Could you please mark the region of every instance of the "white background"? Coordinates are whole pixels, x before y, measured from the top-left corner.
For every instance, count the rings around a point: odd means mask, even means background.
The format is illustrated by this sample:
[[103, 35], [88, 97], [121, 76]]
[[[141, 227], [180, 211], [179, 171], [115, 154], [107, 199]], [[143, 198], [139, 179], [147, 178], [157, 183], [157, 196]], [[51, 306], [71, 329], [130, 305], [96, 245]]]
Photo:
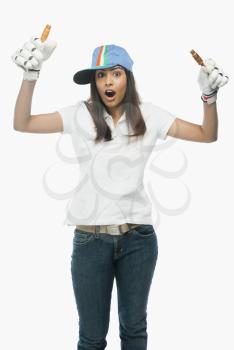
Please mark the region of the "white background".
[[[171, 216], [162, 214], [157, 231], [159, 254], [148, 305], [148, 350], [166, 350], [170, 349], [189, 350], [234, 349], [233, 330], [234, 303], [233, 268], [233, 194], [233, 74], [233, 14], [230, 1], [143, 1], [138, 3], [129, 1], [93, 1], [35, 2], [23, 0], [18, 2], [7, 1], [1, 11], [1, 78], [0, 82], [1, 158], [1, 234], [0, 251], [1, 285], [0, 308], [1, 334], [0, 347], [5, 350], [18, 349], [31, 350], [48, 349], [65, 350], [75, 349], [78, 338], [78, 319], [72, 287], [70, 272], [70, 261], [74, 228], [64, 226], [66, 200], [57, 200], [49, 196], [44, 189], [42, 180], [46, 170], [53, 166], [51, 177], [53, 188], [62, 193], [69, 184], [75, 184], [70, 166], [57, 159], [56, 148], [60, 134], [29, 134], [16, 132], [13, 128], [13, 116], [14, 106], [22, 78], [22, 73], [9, 57], [32, 36], [39, 36], [47, 23], [52, 26], [50, 37], [59, 43], [50, 59], [45, 63], [35, 89], [31, 114], [51, 112], [89, 96], [89, 86], [78, 86], [71, 80], [76, 71], [90, 66], [92, 51], [97, 45], [114, 44], [125, 47], [134, 61], [134, 74], [138, 90], [143, 101], [150, 101], [183, 119], [200, 124], [203, 118], [203, 109], [197, 78], [199, 67], [188, 52], [193, 48], [204, 58], [212, 57], [230, 77], [229, 83], [220, 89], [218, 96], [219, 128], [218, 142], [207, 144], [179, 140], [170, 148], [161, 162], [161, 166], [168, 170], [176, 170], [178, 166], [171, 152], [184, 153], [188, 162], [187, 169], [181, 177], [172, 180], [154, 175], [154, 195], [169, 208], [183, 205], [185, 184], [190, 190], [191, 202], [187, 209], [179, 215]], [[111, 315], [107, 349], [120, 349], [118, 323], [116, 284], [113, 286]], [[69, 136], [64, 136], [63, 142], [69, 142]]]

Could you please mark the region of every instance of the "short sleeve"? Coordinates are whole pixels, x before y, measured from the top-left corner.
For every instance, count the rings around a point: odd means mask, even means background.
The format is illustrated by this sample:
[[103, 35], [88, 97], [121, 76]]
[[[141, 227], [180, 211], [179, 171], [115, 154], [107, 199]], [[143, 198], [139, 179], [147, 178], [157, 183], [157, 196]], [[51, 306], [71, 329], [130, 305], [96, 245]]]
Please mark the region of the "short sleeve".
[[154, 119], [155, 123], [155, 126], [157, 130], [157, 137], [162, 140], [165, 140], [167, 136], [167, 133], [170, 127], [176, 118], [177, 117], [173, 114], [164, 109], [161, 108], [153, 104], [151, 104], [151, 115]]
[[57, 110], [59, 113], [62, 119], [63, 125], [63, 131], [60, 133], [65, 134], [70, 134], [73, 132], [74, 128], [74, 120], [76, 116], [77, 108], [77, 102], [76, 104], [67, 106], [59, 109]]

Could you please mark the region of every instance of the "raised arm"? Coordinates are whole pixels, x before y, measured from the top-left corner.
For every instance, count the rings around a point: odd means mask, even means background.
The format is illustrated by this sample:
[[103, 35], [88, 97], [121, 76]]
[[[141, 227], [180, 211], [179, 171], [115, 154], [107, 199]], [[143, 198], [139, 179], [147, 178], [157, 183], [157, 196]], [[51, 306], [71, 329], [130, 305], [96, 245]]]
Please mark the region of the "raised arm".
[[200, 142], [213, 142], [217, 140], [218, 136], [218, 116], [216, 103], [217, 95], [219, 88], [223, 86], [228, 82], [229, 78], [223, 71], [217, 67], [215, 62], [211, 59], [207, 59], [205, 62], [205, 66], [202, 66], [199, 71], [198, 80], [202, 94], [201, 98], [203, 102], [204, 112], [202, 125], [192, 123], [179, 118], [176, 118], [166, 134], [168, 135], [177, 138], [185, 140]]
[[203, 103], [204, 110], [203, 121], [202, 125], [189, 122], [180, 118], [176, 118], [169, 129], [167, 135], [184, 140], [198, 142], [203, 142], [208, 143], [216, 141], [218, 137], [218, 118], [216, 102], [211, 104]]
[[49, 113], [47, 114], [31, 115], [32, 98], [36, 82], [39, 77], [40, 72], [43, 62], [50, 57], [56, 46], [56, 42], [47, 40], [43, 43], [37, 38], [32, 38], [29, 42], [25, 43], [22, 48], [16, 51], [12, 56], [13, 61], [24, 71], [22, 84], [15, 105], [13, 126], [15, 130], [22, 132], [41, 133], [50, 133], [63, 131], [63, 125], [62, 120], [58, 112]]

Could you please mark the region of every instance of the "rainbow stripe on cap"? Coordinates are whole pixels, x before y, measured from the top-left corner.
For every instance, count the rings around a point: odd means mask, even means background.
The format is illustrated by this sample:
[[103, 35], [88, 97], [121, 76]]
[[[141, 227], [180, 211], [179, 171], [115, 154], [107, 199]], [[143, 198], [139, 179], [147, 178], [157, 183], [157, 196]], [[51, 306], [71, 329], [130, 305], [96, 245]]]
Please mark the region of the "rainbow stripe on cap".
[[102, 45], [104, 46], [101, 46], [99, 50], [97, 59], [96, 64], [96, 66], [103, 66], [107, 64], [107, 59], [106, 55], [107, 51], [107, 45]]

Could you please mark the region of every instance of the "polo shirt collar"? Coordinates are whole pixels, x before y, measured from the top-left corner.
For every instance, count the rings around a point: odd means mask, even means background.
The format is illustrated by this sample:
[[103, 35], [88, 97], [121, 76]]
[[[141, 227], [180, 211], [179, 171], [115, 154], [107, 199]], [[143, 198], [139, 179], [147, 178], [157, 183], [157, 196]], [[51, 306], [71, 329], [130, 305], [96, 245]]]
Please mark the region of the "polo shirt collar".
[[[104, 112], [104, 116], [105, 120], [109, 118], [111, 118], [113, 117], [109, 114], [108, 113], [105, 109]], [[126, 119], [126, 115], [125, 111], [124, 111], [119, 120], [119, 122], [125, 120]]]

